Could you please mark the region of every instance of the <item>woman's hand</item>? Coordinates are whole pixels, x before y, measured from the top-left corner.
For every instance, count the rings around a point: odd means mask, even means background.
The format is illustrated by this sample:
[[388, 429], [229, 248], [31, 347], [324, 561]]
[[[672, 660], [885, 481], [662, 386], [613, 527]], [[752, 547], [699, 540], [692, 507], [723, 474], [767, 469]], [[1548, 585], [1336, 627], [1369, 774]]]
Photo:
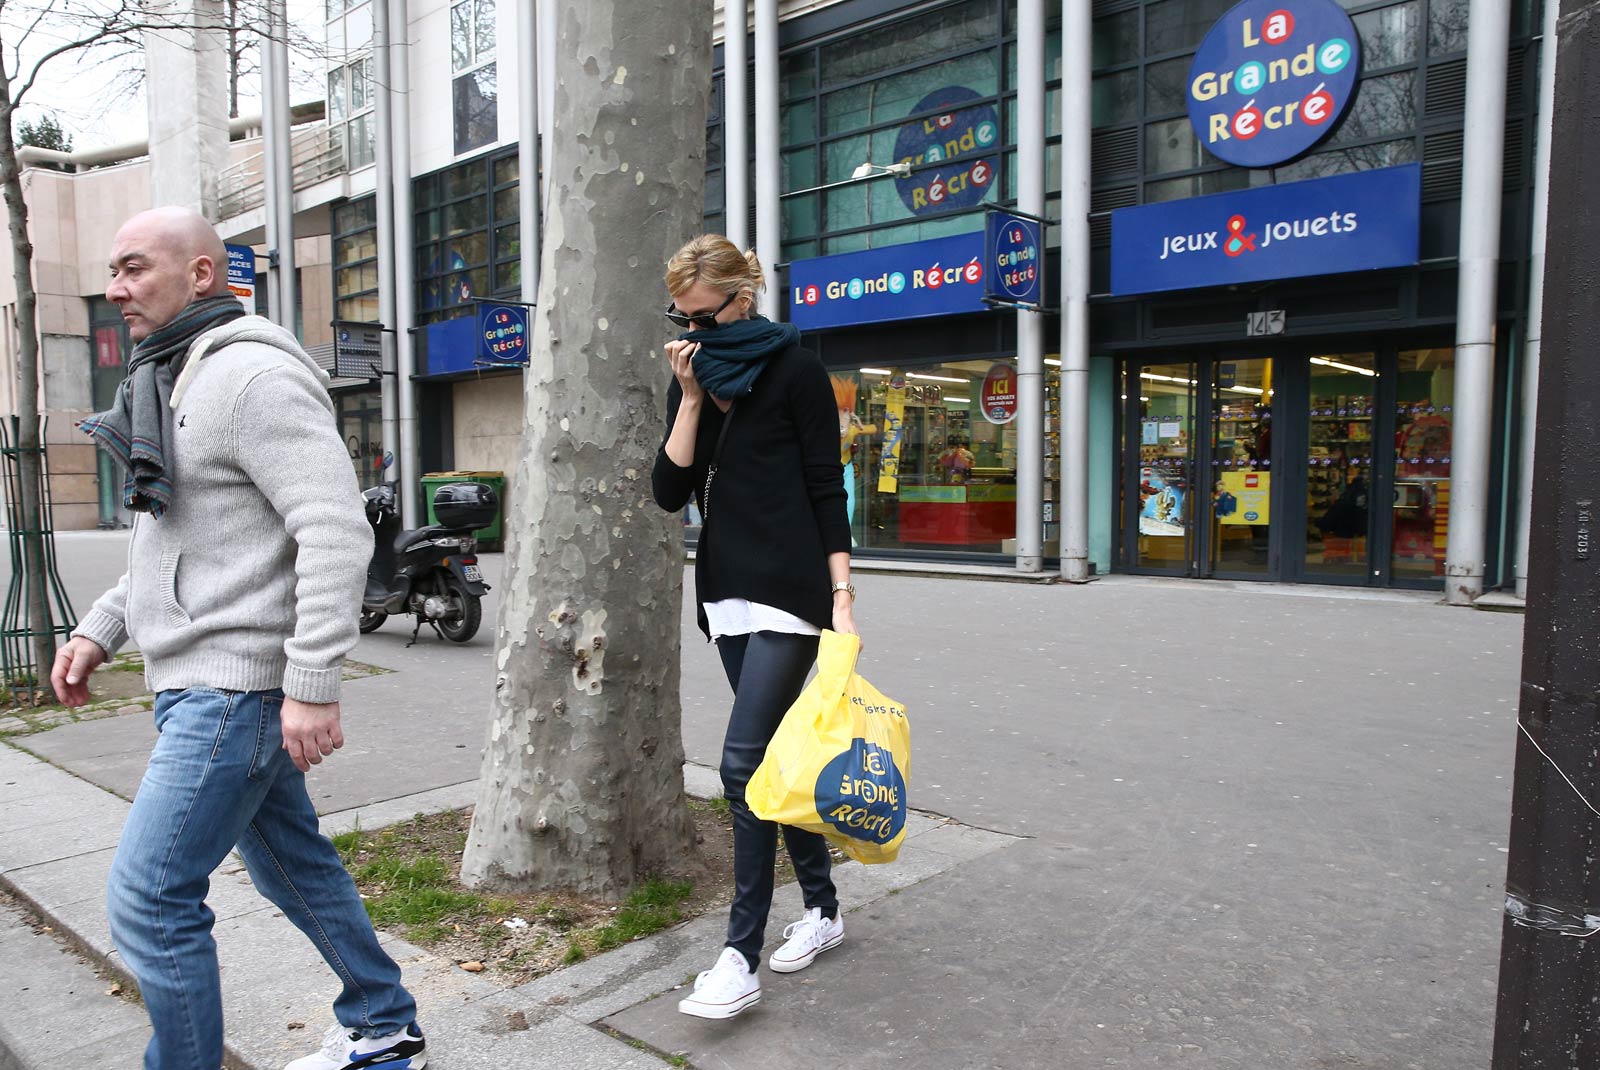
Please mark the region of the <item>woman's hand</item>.
[[836, 591], [834, 595], [834, 600], [832, 616], [832, 630], [841, 634], [855, 635], [859, 638], [860, 634], [855, 623], [853, 615], [853, 601], [847, 591]]
[[679, 340], [667, 342], [665, 348], [674, 374], [681, 388], [684, 400], [691, 403], [700, 403], [704, 397], [704, 391], [695, 376], [692, 365], [692, 358], [699, 350], [700, 344]]

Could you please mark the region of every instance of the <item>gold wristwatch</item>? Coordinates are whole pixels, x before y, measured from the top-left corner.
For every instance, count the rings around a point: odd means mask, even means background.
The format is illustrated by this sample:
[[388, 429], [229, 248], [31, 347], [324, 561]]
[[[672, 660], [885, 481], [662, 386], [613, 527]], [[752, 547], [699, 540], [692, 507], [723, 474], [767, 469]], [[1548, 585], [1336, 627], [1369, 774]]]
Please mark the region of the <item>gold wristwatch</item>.
[[849, 594], [853, 603], [856, 598], [856, 590], [852, 582], [847, 581], [835, 582], [830, 589], [830, 593], [836, 593], [843, 590]]

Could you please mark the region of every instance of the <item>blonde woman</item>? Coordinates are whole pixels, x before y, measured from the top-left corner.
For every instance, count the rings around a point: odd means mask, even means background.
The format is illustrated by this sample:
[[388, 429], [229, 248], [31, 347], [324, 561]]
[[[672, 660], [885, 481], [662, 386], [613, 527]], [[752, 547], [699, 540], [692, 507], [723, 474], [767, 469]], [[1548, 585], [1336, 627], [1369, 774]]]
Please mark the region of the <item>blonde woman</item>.
[[[838, 418], [831, 382], [817, 357], [798, 346], [798, 329], [766, 320], [752, 310], [764, 280], [759, 261], [719, 235], [705, 235], [682, 247], [666, 267], [667, 318], [689, 332], [666, 346], [675, 381], [669, 387], [667, 432], [653, 471], [656, 503], [674, 513], [696, 498], [704, 517], [695, 565], [699, 625], [716, 645], [735, 695], [721, 759], [722, 783], [734, 820], [735, 886], [726, 945], [713, 968], [701, 973], [679, 1011], [711, 1020], [731, 1018], [761, 999], [758, 969], [773, 888], [778, 826], [755, 818], [745, 803], [745, 788], [788, 707], [802, 691], [824, 628], [856, 635]], [[776, 973], [802, 970], [844, 938], [826, 840], [815, 833], [783, 826], [782, 833], [804, 894], [805, 915], [784, 930], [786, 941], [767, 963]]]

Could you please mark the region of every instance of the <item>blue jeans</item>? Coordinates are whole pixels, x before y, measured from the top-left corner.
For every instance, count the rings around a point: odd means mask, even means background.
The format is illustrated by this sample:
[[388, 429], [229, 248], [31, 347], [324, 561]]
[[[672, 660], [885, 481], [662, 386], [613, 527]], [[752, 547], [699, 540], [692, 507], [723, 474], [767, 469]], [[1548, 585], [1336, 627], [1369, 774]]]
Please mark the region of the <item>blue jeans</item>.
[[153, 709], [159, 736], [117, 848], [108, 886], [109, 921], [114, 942], [138, 982], [154, 1031], [143, 1061], [146, 1070], [219, 1070], [223, 1056], [223, 1013], [211, 910], [204, 903], [211, 873], [236, 845], [257, 888], [309, 937], [344, 985], [333, 1007], [340, 1024], [374, 1036], [404, 1028], [415, 1019], [415, 1003], [401, 984], [401, 970], [381, 947], [353, 883], [330, 840], [322, 835], [304, 780], [281, 745], [281, 692], [232, 692], [197, 688], [160, 693]]

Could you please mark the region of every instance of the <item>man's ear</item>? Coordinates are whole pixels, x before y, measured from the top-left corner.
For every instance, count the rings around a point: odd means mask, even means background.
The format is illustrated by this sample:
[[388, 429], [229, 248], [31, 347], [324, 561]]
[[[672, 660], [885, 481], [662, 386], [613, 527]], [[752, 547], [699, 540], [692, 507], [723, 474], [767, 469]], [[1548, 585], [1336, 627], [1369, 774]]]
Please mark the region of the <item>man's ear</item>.
[[213, 292], [217, 284], [219, 276], [217, 266], [211, 257], [203, 255], [194, 260], [191, 265], [193, 275], [196, 296], [206, 296]]

